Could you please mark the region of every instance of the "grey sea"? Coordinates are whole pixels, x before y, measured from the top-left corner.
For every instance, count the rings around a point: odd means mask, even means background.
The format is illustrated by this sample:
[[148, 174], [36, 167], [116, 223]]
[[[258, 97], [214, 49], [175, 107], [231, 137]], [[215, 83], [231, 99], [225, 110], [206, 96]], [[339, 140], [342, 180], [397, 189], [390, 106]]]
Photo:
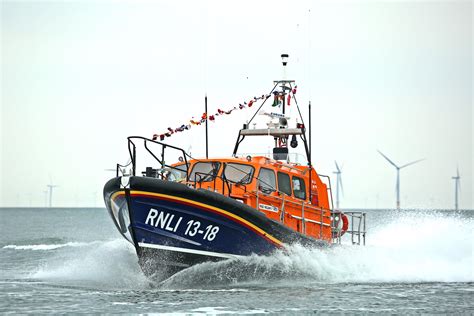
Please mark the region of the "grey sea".
[[172, 314], [248, 314], [271, 313], [295, 314], [308, 313], [337, 314], [372, 313], [395, 314], [417, 313], [474, 314], [474, 211], [415, 211], [371, 210], [367, 214], [368, 233], [366, 247], [346, 245], [324, 250], [297, 247], [265, 257], [255, 256], [242, 259], [202, 264], [183, 271], [169, 279], [160, 283], [147, 279], [140, 270], [133, 247], [118, 234], [105, 209], [0, 209], [0, 313], [149, 313]]

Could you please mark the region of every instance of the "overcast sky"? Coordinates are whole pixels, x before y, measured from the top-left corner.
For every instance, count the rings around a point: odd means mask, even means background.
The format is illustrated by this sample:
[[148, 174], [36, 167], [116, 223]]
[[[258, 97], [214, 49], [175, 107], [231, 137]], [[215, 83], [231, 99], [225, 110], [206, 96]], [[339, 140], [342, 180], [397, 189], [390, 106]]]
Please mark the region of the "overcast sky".
[[[46, 185], [50, 180], [59, 186], [54, 193], [54, 206], [103, 206], [101, 194], [104, 183], [114, 174], [103, 170], [128, 161], [125, 138], [130, 135], [152, 136], [202, 114], [204, 95], [208, 94], [210, 112], [229, 107], [271, 90], [273, 80], [282, 77], [280, 53], [290, 54], [287, 76], [298, 83], [297, 97], [305, 116], [309, 99], [313, 106], [313, 163], [321, 174], [333, 175], [335, 159], [343, 166], [344, 193], [341, 207], [395, 207], [395, 170], [377, 152], [377, 148], [401, 165], [423, 157], [427, 160], [401, 170], [401, 204], [407, 208], [452, 208], [454, 204], [454, 176], [458, 165], [461, 176], [460, 208], [473, 208], [473, 189], [472, 16], [472, 1], [323, 1], [85, 1], [1, 1], [1, 169], [0, 206], [44, 206]], [[210, 125], [210, 156], [231, 155], [239, 127], [253, 114], [253, 109], [247, 109], [219, 119]], [[192, 149], [193, 156], [204, 155], [204, 128], [198, 127], [166, 139], [168, 143]], [[248, 145], [243, 150], [266, 153], [270, 141], [259, 148]]]

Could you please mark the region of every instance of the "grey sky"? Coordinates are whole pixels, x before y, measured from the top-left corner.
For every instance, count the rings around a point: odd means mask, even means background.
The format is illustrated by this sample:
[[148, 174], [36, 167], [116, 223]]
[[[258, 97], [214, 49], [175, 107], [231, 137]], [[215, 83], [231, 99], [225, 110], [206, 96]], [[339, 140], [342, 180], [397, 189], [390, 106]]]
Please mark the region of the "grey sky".
[[[314, 164], [320, 173], [333, 175], [335, 159], [343, 165], [344, 196], [341, 207], [395, 207], [395, 170], [375, 152], [379, 149], [400, 165], [422, 157], [428, 160], [401, 171], [401, 207], [453, 208], [454, 184], [451, 178], [459, 165], [462, 186], [460, 208], [473, 208], [472, 9], [472, 1], [410, 2], [386, 1], [381, 2], [245, 1], [232, 2], [204, 1], [1, 1], [1, 93], [1, 169], [0, 206], [43, 206], [45, 186], [51, 177], [60, 187], [55, 191], [55, 204], [60, 206], [101, 205], [101, 189], [112, 173], [103, 170], [128, 159], [125, 139], [129, 134], [149, 136], [177, 126], [202, 113], [204, 93], [208, 93], [210, 111], [235, 106], [251, 97], [269, 92], [273, 80], [281, 77], [280, 53], [290, 53], [288, 76], [296, 80], [299, 88], [296, 96], [305, 113], [310, 98], [313, 106], [313, 140]], [[254, 111], [244, 110], [210, 124], [210, 154], [220, 156], [230, 156], [238, 130]], [[203, 128], [195, 128], [166, 140], [187, 149], [192, 143], [193, 155], [203, 155]], [[258, 148], [247, 146], [246, 151], [267, 152], [268, 143]]]

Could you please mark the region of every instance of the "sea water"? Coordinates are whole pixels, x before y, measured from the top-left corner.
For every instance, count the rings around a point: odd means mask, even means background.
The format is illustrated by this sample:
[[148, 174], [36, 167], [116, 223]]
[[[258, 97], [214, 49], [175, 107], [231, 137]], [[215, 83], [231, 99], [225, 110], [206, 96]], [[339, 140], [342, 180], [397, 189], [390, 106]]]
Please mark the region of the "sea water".
[[344, 245], [324, 250], [295, 246], [284, 252], [277, 252], [270, 256], [252, 256], [243, 259], [201, 264], [187, 269], [160, 283], [147, 279], [140, 270], [134, 248], [118, 234], [105, 209], [0, 209], [0, 313], [159, 313], [166, 314], [275, 313], [296, 314], [313, 312], [330, 313], [368, 313], [372, 312], [388, 314], [415, 313], [474, 313], [474, 211], [414, 211], [372, 210], [367, 213], [367, 246]]

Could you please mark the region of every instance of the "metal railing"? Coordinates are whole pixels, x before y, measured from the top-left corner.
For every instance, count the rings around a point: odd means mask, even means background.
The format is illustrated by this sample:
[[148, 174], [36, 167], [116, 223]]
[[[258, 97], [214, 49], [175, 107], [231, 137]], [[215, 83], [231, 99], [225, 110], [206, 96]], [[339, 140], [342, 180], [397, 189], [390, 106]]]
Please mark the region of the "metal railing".
[[343, 213], [351, 218], [350, 223], [350, 230], [346, 231], [351, 235], [351, 243], [354, 245], [361, 245], [361, 242], [365, 247], [366, 239], [366, 213], [358, 211], [349, 211]]
[[[162, 169], [167, 168], [174, 169], [186, 173], [186, 179], [188, 182], [189, 176], [188, 168], [189, 166], [187, 158], [190, 157], [184, 150], [180, 148], [143, 137], [139, 136], [128, 136], [128, 148], [131, 160], [131, 162], [127, 165], [132, 164], [132, 170], [131, 175], [136, 176], [137, 159], [136, 148], [137, 146], [134, 141], [141, 140], [146, 151], [160, 164]], [[176, 167], [165, 163], [165, 150], [168, 148], [179, 152], [183, 155], [180, 156], [186, 168], [185, 170], [180, 169]], [[157, 145], [161, 146], [161, 159], [156, 156], [155, 154], [148, 146], [149, 143], [157, 144]], [[117, 163], [117, 169], [120, 167]], [[118, 175], [118, 169], [117, 172]]]

